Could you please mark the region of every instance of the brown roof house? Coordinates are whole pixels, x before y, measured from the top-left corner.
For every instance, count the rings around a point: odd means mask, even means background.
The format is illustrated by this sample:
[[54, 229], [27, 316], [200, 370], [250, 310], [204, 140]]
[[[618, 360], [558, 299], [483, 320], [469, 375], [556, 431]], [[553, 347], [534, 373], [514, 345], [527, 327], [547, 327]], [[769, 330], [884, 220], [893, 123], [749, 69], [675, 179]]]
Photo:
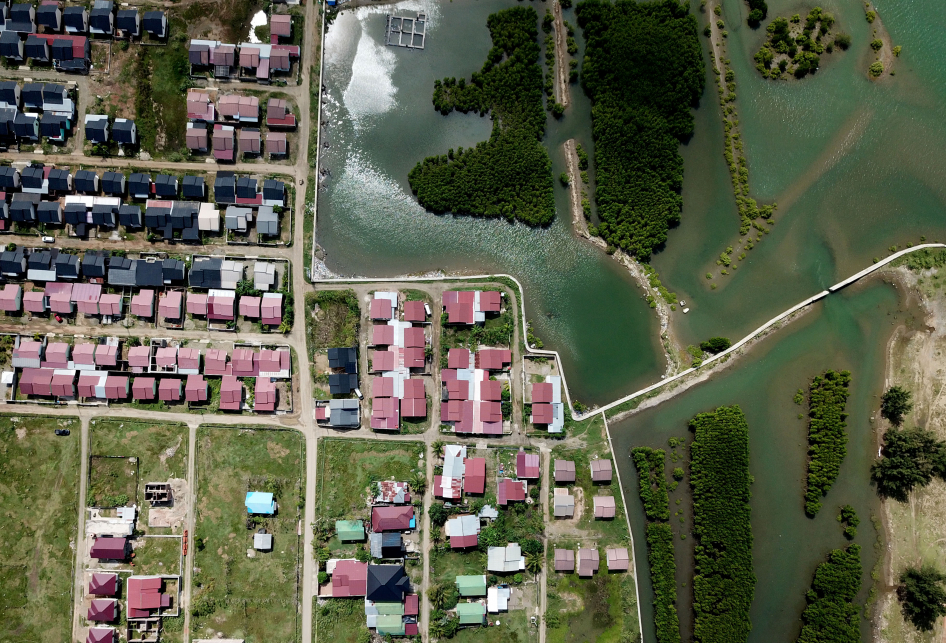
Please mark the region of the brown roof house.
[[580, 548], [578, 551], [578, 575], [582, 577], [589, 577], [599, 570], [599, 557], [597, 549], [588, 549]]
[[610, 459], [597, 459], [591, 461], [590, 469], [593, 483], [599, 483], [610, 484], [612, 480], [612, 464]]
[[204, 152], [208, 152], [208, 131], [206, 123], [188, 123], [186, 131], [186, 142], [187, 148], [191, 151]]
[[266, 136], [265, 147], [266, 154], [272, 157], [285, 157], [288, 153], [288, 142], [286, 133], [269, 131]]
[[609, 572], [624, 572], [628, 571], [629, 565], [629, 556], [627, 548], [608, 548], [606, 551], [607, 564]]
[[266, 118], [266, 124], [271, 128], [275, 127], [284, 128], [294, 128], [296, 125], [296, 119], [294, 114], [289, 109], [286, 99], [270, 98], [267, 103]]
[[292, 24], [291, 23], [291, 16], [287, 14], [275, 14], [271, 16], [270, 25], [270, 34], [277, 38], [270, 38], [273, 44], [278, 43], [278, 38], [283, 38], [287, 39], [291, 37]]
[[372, 510], [372, 531], [376, 532], [391, 531], [405, 531], [414, 528], [415, 520], [413, 507], [409, 505], [389, 505], [387, 506], [375, 506]]
[[88, 590], [88, 594], [98, 596], [116, 596], [117, 588], [118, 575], [113, 573], [93, 573], [92, 577], [89, 583]]
[[212, 141], [214, 158], [219, 161], [234, 161], [235, 157], [235, 132], [233, 127], [219, 124], [214, 126]]
[[616, 504], [613, 496], [594, 496], [594, 515], [596, 519], [614, 519], [616, 512]]
[[556, 459], [554, 462], [554, 479], [556, 483], [574, 483], [576, 479], [575, 469], [575, 465], [573, 461]]
[[556, 548], [554, 551], [554, 568], [556, 572], [573, 572], [575, 568], [575, 554], [574, 550], [568, 549], [560, 549]]
[[261, 143], [260, 130], [256, 128], [244, 128], [239, 131], [239, 149], [241, 153], [248, 154], [259, 155], [261, 150]]

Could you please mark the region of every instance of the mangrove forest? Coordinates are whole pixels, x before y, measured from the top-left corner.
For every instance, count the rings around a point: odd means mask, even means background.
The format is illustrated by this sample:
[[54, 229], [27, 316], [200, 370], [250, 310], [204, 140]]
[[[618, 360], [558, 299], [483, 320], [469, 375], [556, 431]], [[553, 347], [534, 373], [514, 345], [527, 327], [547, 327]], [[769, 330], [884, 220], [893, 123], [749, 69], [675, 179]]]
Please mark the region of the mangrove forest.
[[828, 555], [828, 560], [817, 567], [812, 584], [806, 596], [808, 604], [802, 615], [803, 627], [797, 641], [801, 643], [859, 643], [860, 637], [858, 613], [860, 609], [854, 600], [861, 586], [862, 570], [859, 545], [853, 544], [847, 548], [834, 550]]
[[821, 501], [833, 484], [839, 473], [841, 464], [845, 456], [848, 438], [845, 430], [847, 414], [845, 408], [851, 376], [849, 371], [834, 372], [830, 370], [813, 379], [809, 388], [808, 470], [805, 496], [805, 511], [810, 516], [816, 515], [822, 506]]

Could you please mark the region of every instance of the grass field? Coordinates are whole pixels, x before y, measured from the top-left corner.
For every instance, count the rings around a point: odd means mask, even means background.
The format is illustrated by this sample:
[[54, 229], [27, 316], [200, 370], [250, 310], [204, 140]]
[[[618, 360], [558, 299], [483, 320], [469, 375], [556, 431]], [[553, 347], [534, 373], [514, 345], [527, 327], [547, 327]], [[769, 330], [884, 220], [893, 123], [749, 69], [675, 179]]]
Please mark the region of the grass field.
[[334, 643], [359, 643], [370, 639], [364, 613], [364, 602], [359, 600], [341, 599], [330, 599], [323, 605], [319, 607], [317, 599], [313, 599], [314, 603], [313, 609], [316, 634], [316, 640]]
[[[65, 419], [1, 416], [0, 423], [0, 500], [4, 509], [0, 514], [0, 530], [3, 554], [0, 558], [0, 641], [34, 641], [40, 643], [58, 643], [71, 640], [74, 552], [70, 544], [75, 540], [78, 507], [80, 423], [76, 420]], [[55, 437], [52, 432], [59, 427], [71, 428], [72, 434], [66, 437]]]
[[178, 575], [182, 573], [180, 561], [182, 546], [182, 539], [175, 537], [151, 537], [137, 540], [135, 550], [135, 575]]
[[491, 620], [499, 619], [500, 626], [468, 628], [461, 628], [452, 640], [458, 643], [530, 643], [538, 640], [537, 628], [530, 626], [528, 615], [525, 610], [512, 610], [501, 614], [488, 614], [487, 618]]
[[87, 494], [87, 502], [89, 506], [104, 507], [123, 506], [135, 504], [136, 492], [138, 484], [137, 467], [134, 458], [114, 457], [101, 457], [97, 456], [90, 459], [90, 487]]
[[479, 575], [486, 574], [485, 554], [478, 551], [465, 552], [449, 551], [439, 553], [432, 551], [430, 555], [431, 572], [430, 576], [434, 584], [440, 583], [450, 586], [454, 584], [458, 575]]
[[[248, 643], [261, 643], [265, 641], [296, 641], [300, 638], [298, 575], [300, 571], [300, 539], [297, 534], [301, 503], [301, 485], [304, 468], [304, 440], [298, 432], [288, 431], [209, 428], [201, 427], [198, 432], [197, 473], [198, 480], [195, 572], [193, 578], [191, 634], [195, 638], [213, 638], [215, 632], [222, 632], [225, 638], [243, 638]], [[277, 515], [254, 524], [248, 521], [244, 501], [248, 490], [274, 492], [278, 506]], [[260, 526], [275, 536], [272, 552], [257, 552], [254, 558], [247, 557], [247, 550], [252, 548], [252, 535]]]
[[187, 471], [188, 429], [186, 425], [166, 422], [153, 423], [127, 419], [94, 419], [90, 424], [90, 455], [95, 456], [123, 456], [127, 458], [137, 458], [138, 478], [137, 499], [134, 494], [134, 485], [127, 486], [128, 472], [135, 466], [126, 459], [93, 457], [90, 477], [89, 502], [95, 502], [98, 507], [109, 496], [113, 497], [124, 472], [126, 481], [123, 492], [129, 496], [129, 504], [136, 503], [141, 513], [140, 524], [147, 530], [149, 506], [144, 499], [144, 486], [146, 482], [163, 482], [171, 478], [186, 478]]
[[368, 506], [365, 501], [367, 487], [371, 482], [390, 479], [409, 481], [415, 472], [425, 473], [424, 465], [418, 466], [425, 450], [422, 444], [408, 442], [372, 441], [328, 438], [322, 440], [318, 450], [319, 455], [318, 516], [327, 519], [368, 519]]
[[547, 619], [547, 643], [616, 643], [622, 640], [637, 640], [638, 628], [636, 598], [633, 577], [627, 574], [609, 575], [603, 560], [600, 572], [590, 579], [581, 579], [575, 574], [554, 574], [549, 578]]

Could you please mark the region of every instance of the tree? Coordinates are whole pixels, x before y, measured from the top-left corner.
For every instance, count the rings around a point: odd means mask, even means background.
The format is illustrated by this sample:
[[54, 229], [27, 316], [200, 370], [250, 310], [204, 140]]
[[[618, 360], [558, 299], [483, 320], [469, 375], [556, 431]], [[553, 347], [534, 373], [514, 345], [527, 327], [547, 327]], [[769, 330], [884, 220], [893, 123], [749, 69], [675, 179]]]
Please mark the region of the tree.
[[926, 487], [935, 475], [941, 478], [946, 477], [946, 444], [938, 440], [930, 431], [920, 428], [899, 430], [895, 429], [888, 430], [884, 436], [884, 445], [881, 452], [882, 458], [874, 463], [871, 468], [871, 483], [876, 485], [878, 494], [886, 498], [892, 498], [901, 502], [906, 502], [910, 491], [917, 487]]
[[881, 415], [895, 425], [900, 427], [904, 416], [912, 411], [913, 405], [911, 399], [913, 394], [899, 386], [890, 387], [883, 395], [881, 402]]
[[897, 597], [900, 602], [903, 615], [908, 620], [918, 629], [922, 631], [931, 631], [939, 617], [946, 616], [946, 591], [943, 587], [946, 576], [930, 564], [926, 564], [921, 568], [909, 567], [902, 572], [900, 578], [900, 584], [897, 589]]
[[450, 510], [442, 503], [433, 503], [429, 510], [429, 514], [432, 524], [438, 527], [443, 526], [449, 518], [451, 514]]
[[882, 62], [876, 61], [870, 65], [869, 70], [869, 74], [873, 77], [879, 77], [883, 73], [884, 69]]
[[412, 474], [410, 481], [410, 486], [416, 495], [423, 495], [426, 489], [427, 482], [426, 475], [420, 472], [416, 472]]
[[428, 591], [428, 598], [433, 606], [438, 609], [442, 609], [446, 599], [446, 587], [442, 584], [435, 584]]
[[563, 172], [560, 176], [559, 178], [561, 183], [563, 187], [568, 187], [570, 182], [569, 177], [567, 173]]
[[874, 39], [870, 44], [870, 46], [875, 52], [880, 50], [883, 46], [883, 44], [882, 40], [878, 39]]
[[835, 37], [834, 42], [840, 49], [845, 50], [849, 48], [851, 43], [851, 39], [849, 35], [844, 33], [838, 33]]
[[902, 46], [897, 45], [899, 46], [894, 46], [892, 52], [893, 53], [895, 57], [899, 57], [902, 50]]
[[722, 337], [714, 337], [705, 341], [700, 344], [700, 349], [706, 352], [717, 354], [731, 347], [731, 342], [728, 338]]
[[538, 574], [541, 570], [541, 562], [542, 558], [541, 555], [533, 553], [527, 553], [525, 557], [526, 561], [526, 570], [533, 574]]

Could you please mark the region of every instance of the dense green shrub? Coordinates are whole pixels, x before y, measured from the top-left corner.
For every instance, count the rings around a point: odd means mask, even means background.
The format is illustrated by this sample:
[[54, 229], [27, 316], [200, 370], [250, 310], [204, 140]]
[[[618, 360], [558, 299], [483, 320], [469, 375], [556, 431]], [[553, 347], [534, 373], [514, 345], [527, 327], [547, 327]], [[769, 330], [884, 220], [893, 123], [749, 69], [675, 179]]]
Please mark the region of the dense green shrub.
[[752, 28], [757, 28], [766, 17], [767, 15], [767, 3], [763, 0], [748, 0], [748, 4], [750, 11], [747, 20], [747, 24]]
[[821, 499], [825, 496], [837, 477], [843, 460], [846, 454], [847, 435], [845, 431], [847, 415], [844, 410], [848, 394], [848, 386], [851, 379], [849, 371], [834, 372], [829, 370], [824, 375], [815, 377], [812, 381], [809, 390], [808, 470], [805, 497], [805, 508], [808, 515], [815, 516], [821, 507]]
[[849, 539], [853, 539], [856, 535], [856, 529], [859, 524], [859, 519], [854, 508], [850, 505], [843, 505], [837, 518], [837, 519], [842, 525], [845, 536]]
[[554, 219], [555, 210], [551, 164], [547, 151], [541, 143], [546, 119], [543, 106], [543, 78], [539, 60], [537, 13], [530, 7], [513, 7], [490, 15], [486, 21], [494, 44], [481, 71], [473, 74], [470, 82], [450, 78], [435, 82], [433, 101], [435, 108], [445, 115], [452, 111], [490, 113], [494, 124], [490, 139], [466, 150], [460, 149], [451, 159], [448, 155], [429, 157], [409, 171], [409, 182], [421, 205], [436, 213], [452, 213], [517, 219], [531, 225], [546, 225]]
[[699, 414], [691, 420], [689, 426], [695, 435], [691, 447], [691, 485], [693, 493], [693, 532], [696, 539], [693, 587], [695, 620], [694, 625], [694, 639], [701, 643], [737, 643], [747, 640], [751, 625], [749, 616], [756, 580], [753, 572], [752, 553], [752, 536], [749, 505], [750, 491], [748, 428], [742, 409], [736, 405]]
[[918, 629], [922, 631], [932, 631], [938, 618], [946, 615], [946, 592], [943, 587], [946, 576], [931, 565], [925, 565], [921, 568], [909, 567], [901, 573], [897, 594], [904, 617], [908, 620]]
[[827, 562], [821, 563], [816, 570], [811, 588], [807, 593], [808, 604], [801, 616], [804, 624], [797, 643], [859, 643], [860, 638], [858, 614], [860, 607], [853, 602], [861, 586], [862, 569], [860, 559], [860, 547], [853, 543], [846, 550], [836, 549], [829, 554]]
[[909, 493], [916, 487], [925, 487], [936, 477], [946, 480], [946, 443], [939, 441], [932, 432], [922, 428], [913, 428], [900, 430], [892, 429], [885, 432], [881, 456], [871, 467], [871, 483], [876, 485], [878, 493], [882, 497], [907, 502]]
[[731, 347], [732, 343], [728, 338], [722, 337], [714, 337], [701, 343], [700, 346], [701, 351], [717, 354]]
[[639, 492], [648, 520], [669, 520], [669, 500], [667, 489], [665, 471], [665, 452], [661, 449], [653, 449], [646, 447], [637, 447], [632, 450], [631, 454], [639, 474]]
[[679, 627], [679, 618], [675, 603], [677, 597], [676, 588], [673, 536], [670, 526], [665, 522], [650, 522], [646, 528], [649, 560], [654, 596], [654, 616], [658, 643], [679, 643], [681, 639]]
[[584, 31], [586, 46], [582, 69], [582, 84], [591, 101], [596, 180], [595, 195], [600, 220], [597, 233], [608, 245], [620, 248], [645, 261], [666, 240], [669, 227], [679, 222], [682, 205], [683, 162], [679, 152], [680, 141], [693, 134], [692, 108], [704, 89], [704, 66], [695, 19], [685, 6], [674, 0], [641, 3], [619, 0], [613, 4], [604, 0], [583, 0], [576, 9], [579, 25]]
[[892, 386], [883, 394], [881, 402], [881, 415], [886, 419], [895, 425], [899, 426], [902, 424], [904, 415], [909, 414], [913, 407], [913, 404], [911, 400], [912, 394], [908, 391], [899, 386]]

